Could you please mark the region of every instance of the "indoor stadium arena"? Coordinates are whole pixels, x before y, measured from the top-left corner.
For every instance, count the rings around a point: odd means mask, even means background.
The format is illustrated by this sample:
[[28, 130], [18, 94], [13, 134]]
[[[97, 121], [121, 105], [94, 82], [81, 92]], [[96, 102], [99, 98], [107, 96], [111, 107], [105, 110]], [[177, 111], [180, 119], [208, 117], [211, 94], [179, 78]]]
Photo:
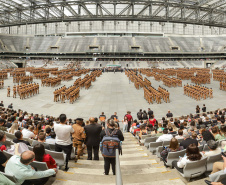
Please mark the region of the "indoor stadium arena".
[[118, 1], [114, 0], [0, 0], [0, 185], [146, 185], [226, 185], [226, 19], [226, 0], [122, 0]]

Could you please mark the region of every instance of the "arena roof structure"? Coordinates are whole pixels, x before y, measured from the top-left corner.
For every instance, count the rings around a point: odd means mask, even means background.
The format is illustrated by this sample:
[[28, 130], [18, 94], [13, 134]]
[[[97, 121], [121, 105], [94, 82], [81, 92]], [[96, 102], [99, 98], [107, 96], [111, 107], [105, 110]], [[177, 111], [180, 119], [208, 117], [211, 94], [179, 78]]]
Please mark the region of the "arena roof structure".
[[95, 0], [80, 0], [76, 1], [70, 0], [0, 0], [0, 27], [1, 27], [39, 23], [81, 21], [91, 21], [112, 20], [145, 21], [168, 22], [190, 24], [195, 24], [209, 26], [226, 27], [226, 0], [157, 0], [153, 1], [149, 0], [122, 0], [118, 1], [114, 0], [101, 0], [103, 1]]

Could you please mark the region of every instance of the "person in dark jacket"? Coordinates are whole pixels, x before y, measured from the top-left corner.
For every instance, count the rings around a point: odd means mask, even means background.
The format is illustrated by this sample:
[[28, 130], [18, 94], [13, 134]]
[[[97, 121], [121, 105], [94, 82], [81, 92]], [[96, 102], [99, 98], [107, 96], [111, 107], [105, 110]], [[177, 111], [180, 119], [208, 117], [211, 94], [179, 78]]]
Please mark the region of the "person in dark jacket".
[[152, 115], [153, 115], [153, 111], [149, 108], [148, 107], [148, 112], [149, 120]]
[[148, 115], [146, 111], [144, 109], [143, 113], [142, 120], [148, 120]]
[[198, 145], [198, 141], [195, 139], [191, 139], [189, 134], [187, 132], [184, 136], [184, 142], [183, 140], [180, 144], [181, 147], [182, 145], [185, 150], [189, 145], [194, 143], [197, 147]]
[[138, 120], [142, 120], [143, 113], [141, 108], [137, 114], [137, 116]]
[[102, 130], [102, 126], [96, 123], [95, 122], [95, 118], [92, 117], [89, 119], [90, 123], [90, 124], [85, 126], [84, 129], [85, 129], [86, 137], [85, 143], [87, 147], [88, 156], [87, 160], [92, 160], [92, 151], [94, 151], [94, 160], [99, 160], [99, 145], [101, 140], [100, 139], [100, 134]]
[[[115, 176], [115, 158], [105, 157], [104, 158], [104, 171], [105, 169], [104, 175], [109, 175], [110, 165], [112, 165], [113, 176], [114, 174]], [[117, 131], [115, 131], [115, 124], [114, 120], [109, 120], [107, 124], [107, 129], [111, 135], [112, 132], [117, 132], [114, 135], [118, 137], [120, 141], [124, 141], [124, 137], [121, 131], [122, 130], [117, 129]], [[101, 139], [101, 141], [106, 134], [106, 131], [104, 130], [103, 129], [100, 135]]]

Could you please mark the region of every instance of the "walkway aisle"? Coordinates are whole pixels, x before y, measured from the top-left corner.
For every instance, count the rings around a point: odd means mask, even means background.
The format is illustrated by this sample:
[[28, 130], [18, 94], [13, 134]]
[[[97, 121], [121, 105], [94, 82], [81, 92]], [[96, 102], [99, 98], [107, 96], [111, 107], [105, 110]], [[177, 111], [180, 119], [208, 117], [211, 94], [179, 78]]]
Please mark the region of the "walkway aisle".
[[[129, 133], [124, 133], [125, 140], [123, 143], [123, 148], [122, 152], [123, 154], [120, 158], [121, 169], [123, 181], [123, 184], [134, 185], [173, 185], [175, 184], [180, 185], [184, 185], [182, 180], [176, 177], [175, 173], [172, 173], [165, 168], [162, 162], [160, 163], [156, 161], [156, 157], [150, 157], [148, 151], [142, 147], [137, 144], [137, 140]], [[64, 172], [60, 170], [58, 174], [57, 173], [57, 178], [53, 185], [70, 185], [74, 184], [83, 185], [115, 185], [115, 175], [114, 177], [111, 170], [109, 176], [103, 175], [104, 167], [103, 157], [100, 154], [100, 161], [87, 161], [85, 155], [83, 160], [80, 160], [76, 163], [70, 162], [69, 165], [71, 167], [68, 172]]]

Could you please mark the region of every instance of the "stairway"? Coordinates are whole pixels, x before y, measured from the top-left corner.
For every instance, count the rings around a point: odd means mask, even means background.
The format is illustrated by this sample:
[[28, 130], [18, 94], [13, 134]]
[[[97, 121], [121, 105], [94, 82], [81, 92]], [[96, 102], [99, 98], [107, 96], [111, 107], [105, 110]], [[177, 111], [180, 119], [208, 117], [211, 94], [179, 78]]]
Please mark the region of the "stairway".
[[[154, 156], [149, 155], [149, 151], [145, 148], [137, 144], [137, 140], [129, 133], [124, 133], [125, 140], [123, 143], [123, 147], [122, 151], [123, 155], [120, 155], [120, 162], [123, 184], [134, 185], [173, 185], [175, 184], [180, 185], [184, 185], [183, 181], [179, 178], [175, 178], [175, 173], [171, 173], [168, 169], [167, 170], [161, 161], [161, 163], [157, 162], [158, 159]], [[70, 168], [68, 172], [59, 171], [53, 185], [69, 185], [73, 184], [86, 185], [101, 185], [99, 184], [115, 185], [115, 176], [113, 176], [111, 169], [108, 176], [103, 175], [104, 169], [104, 163], [103, 158], [100, 154], [100, 161], [87, 161], [85, 155], [82, 160], [80, 160], [76, 163], [70, 161], [69, 166]]]

